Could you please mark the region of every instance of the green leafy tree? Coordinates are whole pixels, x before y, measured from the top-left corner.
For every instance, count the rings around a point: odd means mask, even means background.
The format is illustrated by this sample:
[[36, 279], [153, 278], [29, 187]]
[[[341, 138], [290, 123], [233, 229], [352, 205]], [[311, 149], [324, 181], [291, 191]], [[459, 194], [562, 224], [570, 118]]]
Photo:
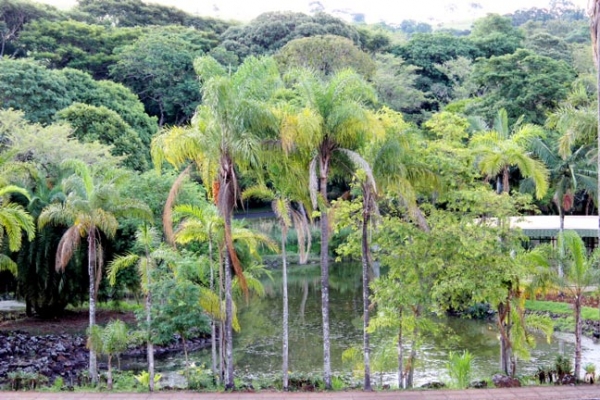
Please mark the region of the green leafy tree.
[[158, 26], [171, 25], [175, 24], [187, 27], [192, 27], [198, 30], [213, 31], [218, 35], [224, 32], [228, 28], [229, 23], [222, 20], [197, 16], [185, 12], [179, 9], [158, 4], [146, 3], [140, 0], [80, 0], [75, 10], [87, 15], [93, 23], [113, 25], [119, 27]]
[[201, 99], [197, 78], [193, 66], [193, 60], [203, 52], [202, 47], [189, 41], [185, 36], [186, 31], [167, 30], [163, 28], [148, 32], [130, 45], [121, 47], [117, 52], [118, 62], [110, 68], [111, 76], [116, 80], [123, 83], [139, 96], [149, 114], [157, 116], [159, 125], [170, 124], [182, 124], [190, 119]]
[[357, 72], [367, 79], [369, 79], [373, 76], [376, 66], [372, 59], [355, 45], [351, 40], [337, 36], [331, 35], [315, 36], [293, 40], [289, 42], [276, 53], [276, 58], [283, 70], [298, 68], [304, 68], [319, 72], [325, 76], [330, 76], [342, 69], [348, 68], [352, 68]]
[[273, 54], [289, 42], [295, 39], [320, 35], [334, 35], [350, 39], [356, 44], [359, 44], [359, 35], [355, 28], [340, 19], [324, 13], [318, 13], [313, 15], [291, 12], [268, 12], [260, 15], [245, 26], [231, 26], [222, 36], [220, 47], [234, 54], [241, 60], [251, 55], [257, 56]]
[[570, 66], [563, 62], [533, 53], [528, 50], [520, 49], [512, 54], [494, 57], [476, 63], [471, 79], [476, 86], [480, 96], [473, 106], [475, 112], [491, 119], [498, 109], [505, 108], [511, 120], [515, 120], [523, 114], [525, 122], [541, 124], [545, 121], [547, 111], [555, 108], [561, 100], [567, 96], [569, 86], [573, 80], [574, 74]]
[[518, 29], [513, 26], [510, 18], [496, 14], [489, 14], [485, 17], [479, 19], [473, 24], [473, 28], [469, 37], [473, 43], [480, 51], [480, 55], [486, 58], [514, 53], [517, 49], [522, 47], [523, 35]]
[[[115, 235], [119, 225], [117, 216], [137, 216], [143, 218], [150, 218], [148, 207], [133, 200], [121, 197], [118, 191], [118, 182], [126, 176], [115, 171], [108, 171], [102, 175], [79, 160], [68, 160], [63, 163], [65, 167], [72, 168], [74, 172], [70, 179], [66, 179], [63, 183], [67, 197], [63, 203], [53, 203], [43, 210], [38, 219], [38, 225], [41, 230], [47, 225], [58, 225], [69, 226], [58, 245], [56, 259], [56, 268], [62, 270], [66, 268], [74, 253], [81, 243], [81, 238], [86, 238], [88, 242], [89, 308], [89, 322], [90, 330], [96, 323], [96, 298], [102, 274], [103, 259], [101, 242], [102, 234], [110, 239]], [[98, 382], [96, 351], [90, 349], [89, 373], [93, 383]]]
[[117, 62], [117, 57], [113, 53], [115, 49], [137, 39], [143, 32], [138, 28], [121, 28], [98, 25], [72, 20], [58, 21], [39, 19], [27, 24], [22, 31], [18, 41], [18, 48], [19, 52], [42, 62], [48, 67], [53, 69], [72, 68], [84, 71], [92, 75], [96, 79], [109, 79], [109, 66]]

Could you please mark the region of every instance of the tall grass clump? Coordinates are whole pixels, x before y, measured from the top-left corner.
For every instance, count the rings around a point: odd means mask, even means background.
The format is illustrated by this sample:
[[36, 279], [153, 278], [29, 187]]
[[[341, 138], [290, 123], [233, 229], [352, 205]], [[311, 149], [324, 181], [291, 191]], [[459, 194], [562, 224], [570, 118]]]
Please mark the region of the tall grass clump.
[[473, 355], [467, 350], [466, 350], [461, 353], [449, 352], [449, 359], [447, 365], [448, 371], [451, 381], [449, 386], [460, 389], [464, 389], [468, 387], [471, 379]]

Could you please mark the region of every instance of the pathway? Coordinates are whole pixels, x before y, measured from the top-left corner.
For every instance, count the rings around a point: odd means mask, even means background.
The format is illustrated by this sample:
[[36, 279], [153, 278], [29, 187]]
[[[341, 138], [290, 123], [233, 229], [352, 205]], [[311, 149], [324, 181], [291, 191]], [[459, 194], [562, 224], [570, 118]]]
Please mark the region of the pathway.
[[255, 393], [202, 393], [182, 391], [168, 391], [153, 393], [88, 393], [66, 392], [53, 393], [43, 392], [0, 392], [0, 400], [131, 400], [271, 400], [280, 399], [307, 400], [365, 400], [369, 399], [392, 400], [554, 400], [600, 400], [600, 385], [583, 385], [578, 387], [562, 386], [557, 387], [551, 386], [502, 389], [437, 390], [407, 391], [387, 391], [367, 393], [359, 391], [318, 393], [300, 392], [289, 393], [264, 391]]

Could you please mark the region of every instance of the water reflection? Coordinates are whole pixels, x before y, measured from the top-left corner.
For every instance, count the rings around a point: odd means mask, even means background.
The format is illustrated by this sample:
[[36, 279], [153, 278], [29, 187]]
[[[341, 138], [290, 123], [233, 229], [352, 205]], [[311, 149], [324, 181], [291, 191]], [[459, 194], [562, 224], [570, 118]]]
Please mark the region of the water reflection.
[[[493, 322], [447, 318], [438, 321], [441, 328], [438, 333], [424, 338], [418, 354], [419, 362], [415, 374], [415, 383], [420, 384], [428, 381], [446, 379], [445, 365], [449, 351], [469, 350], [474, 356], [474, 376], [480, 379], [489, 377], [499, 370], [499, 357], [498, 334]], [[274, 271], [274, 281], [264, 281], [266, 295], [262, 298], [251, 298], [248, 304], [241, 304], [239, 318], [242, 330], [235, 338], [234, 347], [236, 369], [241, 372], [263, 373], [278, 372], [281, 367], [281, 323], [282, 319], [281, 274]], [[322, 370], [320, 267], [316, 266], [291, 266], [288, 281], [289, 285], [290, 327], [289, 331], [290, 347], [290, 370], [296, 372], [317, 372]], [[331, 267], [330, 309], [331, 353], [332, 369], [335, 373], [350, 372], [351, 366], [342, 363], [342, 352], [347, 348], [362, 344], [362, 294], [360, 264], [337, 264]], [[565, 354], [572, 355], [574, 346], [572, 335], [558, 334], [549, 345], [543, 336], [536, 337], [538, 344], [529, 361], [518, 361], [518, 374], [533, 374], [539, 365], [552, 364], [559, 351], [559, 342], [563, 342]], [[591, 361], [600, 367], [600, 346], [584, 339], [583, 365]], [[208, 364], [207, 354], [200, 353], [192, 356]], [[381, 339], [374, 338], [373, 346], [384, 346]], [[391, 370], [388, 378], [392, 379]]]

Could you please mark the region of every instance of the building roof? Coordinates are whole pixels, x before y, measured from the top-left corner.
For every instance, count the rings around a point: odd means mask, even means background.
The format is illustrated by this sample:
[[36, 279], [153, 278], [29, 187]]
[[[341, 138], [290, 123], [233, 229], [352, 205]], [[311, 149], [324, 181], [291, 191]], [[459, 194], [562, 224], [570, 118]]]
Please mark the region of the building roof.
[[[560, 225], [559, 216], [524, 216], [522, 217], [511, 217], [511, 226], [517, 227], [521, 228], [524, 234], [532, 238], [557, 237]], [[565, 230], [574, 230], [582, 237], [598, 237], [599, 216], [565, 216], [564, 227]]]

